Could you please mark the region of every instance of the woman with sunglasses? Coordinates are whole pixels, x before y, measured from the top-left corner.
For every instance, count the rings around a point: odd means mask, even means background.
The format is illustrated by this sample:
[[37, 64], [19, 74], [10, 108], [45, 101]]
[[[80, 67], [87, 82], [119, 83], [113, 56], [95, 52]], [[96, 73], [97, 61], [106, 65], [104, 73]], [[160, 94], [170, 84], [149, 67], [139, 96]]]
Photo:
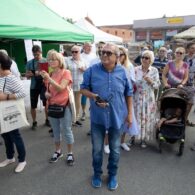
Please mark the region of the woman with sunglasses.
[[159, 75], [158, 71], [155, 67], [151, 66], [153, 64], [154, 60], [154, 53], [151, 51], [147, 50], [143, 52], [141, 59], [141, 66], [139, 66], [135, 67], [135, 87], [136, 89], [134, 95], [134, 110], [138, 125], [138, 127], [140, 130], [140, 134], [137, 138], [141, 140], [141, 147], [143, 148], [147, 147], [146, 142], [154, 137], [155, 118], [156, 112], [156, 106], [154, 90], [159, 88], [160, 84]]
[[[134, 143], [135, 137], [136, 136], [139, 134], [139, 131], [136, 119], [134, 113], [134, 111], [132, 111], [132, 119], [133, 117], [132, 125], [133, 126], [129, 127], [125, 124], [124, 123], [123, 131], [124, 131], [121, 137], [121, 148], [126, 151], [130, 151], [130, 147], [125, 143], [125, 138], [126, 134], [130, 134], [128, 135], [132, 136], [130, 141], [130, 145], [132, 145]], [[128, 76], [129, 81], [133, 84], [134, 84], [135, 80], [135, 72], [134, 67], [131, 63], [129, 59], [128, 54], [126, 49], [122, 47], [119, 48], [120, 52], [119, 63], [124, 67]]]
[[192, 123], [187, 120], [189, 114], [191, 109], [191, 104], [193, 103], [194, 93], [195, 91], [193, 87], [191, 86], [186, 86], [188, 80], [189, 74], [189, 65], [185, 62], [184, 61], [185, 53], [185, 49], [182, 47], [177, 47], [175, 53], [175, 60], [169, 61], [165, 67], [163, 71], [162, 79], [165, 88], [181, 88], [185, 90], [187, 92], [189, 101], [188, 100], [188, 104], [186, 112], [186, 124], [190, 126], [194, 126], [195, 124]]

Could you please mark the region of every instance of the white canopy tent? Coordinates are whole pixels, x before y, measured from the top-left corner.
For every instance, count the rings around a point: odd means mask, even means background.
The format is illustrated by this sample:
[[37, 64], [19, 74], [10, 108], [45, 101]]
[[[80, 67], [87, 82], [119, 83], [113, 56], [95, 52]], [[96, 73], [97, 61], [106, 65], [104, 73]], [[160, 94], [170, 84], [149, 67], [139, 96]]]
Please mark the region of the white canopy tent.
[[123, 41], [123, 39], [117, 36], [112, 35], [105, 32], [97, 28], [91, 24], [86, 20], [84, 19], [80, 19], [79, 21], [75, 22], [75, 26], [76, 25], [82, 29], [88, 32], [89, 32], [94, 35], [94, 42], [97, 43], [100, 41], [109, 42], [122, 43]]
[[189, 29], [175, 35], [174, 38], [175, 39], [194, 39], [195, 37], [195, 26], [194, 26], [190, 28]]

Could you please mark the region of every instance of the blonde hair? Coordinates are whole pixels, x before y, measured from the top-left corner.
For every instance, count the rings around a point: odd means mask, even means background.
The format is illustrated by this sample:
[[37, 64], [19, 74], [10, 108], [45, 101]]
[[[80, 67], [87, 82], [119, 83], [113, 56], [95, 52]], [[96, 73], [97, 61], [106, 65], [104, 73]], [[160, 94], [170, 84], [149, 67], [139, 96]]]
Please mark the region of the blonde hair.
[[47, 61], [49, 61], [51, 59], [55, 59], [59, 61], [60, 67], [62, 70], [65, 66], [65, 60], [62, 54], [53, 49], [51, 50], [49, 50], [47, 54]]
[[130, 61], [128, 55], [127, 49], [126, 49], [123, 47], [119, 47], [119, 50], [123, 52], [125, 56], [124, 62], [122, 62], [119, 60], [121, 64], [122, 65], [127, 68], [129, 67], [131, 62]]
[[176, 52], [180, 51], [183, 52], [184, 55], [185, 53], [186, 52], [184, 47], [177, 47], [175, 51]]

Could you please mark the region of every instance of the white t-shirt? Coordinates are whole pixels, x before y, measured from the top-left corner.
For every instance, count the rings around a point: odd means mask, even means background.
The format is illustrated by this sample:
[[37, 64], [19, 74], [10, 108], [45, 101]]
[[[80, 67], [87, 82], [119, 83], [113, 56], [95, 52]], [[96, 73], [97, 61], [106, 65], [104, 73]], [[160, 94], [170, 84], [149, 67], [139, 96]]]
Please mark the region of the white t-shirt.
[[10, 69], [13, 75], [14, 75], [18, 78], [20, 79], [20, 75], [21, 76], [16, 63], [13, 59], [12, 61], [11, 68]]
[[91, 61], [95, 59], [97, 56], [93, 53], [87, 54], [83, 52], [81, 55], [81, 57], [85, 63], [87, 67], [89, 67], [91, 63]]

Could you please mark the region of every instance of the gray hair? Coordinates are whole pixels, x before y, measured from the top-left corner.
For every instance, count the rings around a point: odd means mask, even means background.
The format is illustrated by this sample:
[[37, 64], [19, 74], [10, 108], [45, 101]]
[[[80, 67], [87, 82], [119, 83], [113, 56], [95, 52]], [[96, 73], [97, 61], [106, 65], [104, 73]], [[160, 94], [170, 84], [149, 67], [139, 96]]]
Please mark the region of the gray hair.
[[114, 48], [114, 52], [118, 58], [120, 56], [120, 52], [119, 48], [116, 44], [112, 43], [107, 43], [103, 46], [106, 47], [104, 46], [109, 46]]
[[2, 49], [0, 49], [0, 52], [3, 53], [8, 56], [8, 54], [6, 50]]
[[155, 59], [153, 51], [148, 50], [144, 50], [146, 51], [143, 51], [142, 56], [146, 55], [145, 54], [149, 56], [150, 58], [150, 64], [151, 66], [154, 62], [154, 57]]

